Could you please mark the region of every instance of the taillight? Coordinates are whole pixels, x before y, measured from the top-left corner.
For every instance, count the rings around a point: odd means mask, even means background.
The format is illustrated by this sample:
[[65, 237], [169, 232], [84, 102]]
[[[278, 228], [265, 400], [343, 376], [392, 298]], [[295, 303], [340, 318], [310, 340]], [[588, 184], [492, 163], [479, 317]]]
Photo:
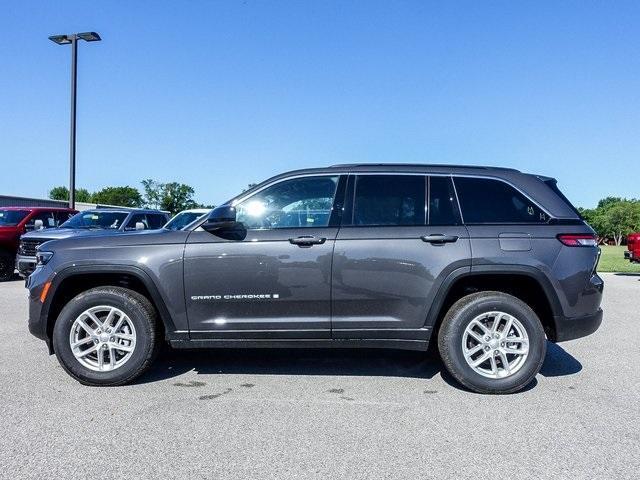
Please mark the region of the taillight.
[[592, 247], [597, 246], [597, 240], [595, 235], [587, 234], [560, 234], [556, 236], [560, 242], [567, 246], [572, 247]]

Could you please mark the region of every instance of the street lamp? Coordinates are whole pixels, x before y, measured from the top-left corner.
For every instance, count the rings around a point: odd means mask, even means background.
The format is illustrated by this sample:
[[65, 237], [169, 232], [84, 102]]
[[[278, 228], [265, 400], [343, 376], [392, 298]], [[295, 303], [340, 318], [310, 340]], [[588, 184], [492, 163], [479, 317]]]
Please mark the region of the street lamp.
[[76, 150], [76, 117], [77, 83], [77, 44], [78, 40], [83, 40], [89, 42], [100, 41], [101, 39], [98, 33], [94, 32], [83, 32], [74, 34], [49, 36], [49, 39], [55, 43], [61, 45], [71, 44], [72, 49], [71, 72], [71, 118], [70, 141], [70, 174], [69, 207], [75, 209], [75, 182]]

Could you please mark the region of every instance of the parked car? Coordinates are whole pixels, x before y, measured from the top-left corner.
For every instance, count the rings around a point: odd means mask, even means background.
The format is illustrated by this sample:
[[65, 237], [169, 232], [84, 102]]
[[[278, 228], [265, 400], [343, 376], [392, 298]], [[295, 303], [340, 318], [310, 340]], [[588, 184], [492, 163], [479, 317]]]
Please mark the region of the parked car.
[[180, 230], [195, 221], [201, 218], [205, 215], [211, 211], [211, 209], [189, 209], [180, 212], [177, 214], [166, 223], [163, 228], [171, 230]]
[[121, 385], [132, 381], [150, 366], [164, 338], [175, 348], [274, 347], [351, 347], [426, 350], [431, 342], [436, 343], [445, 367], [464, 386], [479, 393], [504, 393], [517, 391], [530, 384], [544, 362], [547, 339], [558, 342], [589, 335], [601, 325], [603, 282], [595, 270], [599, 252], [595, 234], [561, 193], [552, 178], [501, 168], [383, 164], [379, 165], [346, 165], [289, 172], [270, 179], [217, 208], [190, 230], [145, 232], [136, 235], [72, 238], [41, 244], [36, 271], [29, 277], [29, 331], [46, 342], [68, 374], [87, 385]]
[[11, 278], [14, 273], [17, 253], [20, 236], [28, 231], [36, 229], [55, 228], [65, 221], [78, 211], [66, 208], [36, 207], [1, 207], [0, 212], [0, 281], [5, 281]]
[[160, 229], [168, 221], [168, 214], [157, 210], [141, 209], [96, 208], [78, 213], [57, 228], [44, 231], [40, 230], [29, 232], [21, 237], [16, 260], [16, 267], [21, 276], [26, 277], [36, 268], [36, 255], [39, 245], [49, 240], [108, 233], [120, 233], [130, 231], [154, 229]]
[[624, 257], [632, 262], [636, 263], [640, 263], [640, 233], [634, 233], [627, 236], [627, 249], [624, 253]]

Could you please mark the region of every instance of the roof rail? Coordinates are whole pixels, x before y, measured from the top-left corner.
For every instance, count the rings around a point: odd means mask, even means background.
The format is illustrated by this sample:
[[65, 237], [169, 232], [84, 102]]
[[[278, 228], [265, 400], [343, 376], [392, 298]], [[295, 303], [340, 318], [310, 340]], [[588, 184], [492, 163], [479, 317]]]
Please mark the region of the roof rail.
[[419, 167], [442, 168], [453, 168], [487, 170], [494, 169], [499, 170], [518, 171], [517, 169], [506, 167], [495, 167], [489, 166], [467, 165], [441, 164], [430, 164], [408, 163], [354, 163], [350, 164], [335, 164], [330, 166], [329, 168], [341, 168], [364, 167], [370, 167], [374, 166], [379, 167]]

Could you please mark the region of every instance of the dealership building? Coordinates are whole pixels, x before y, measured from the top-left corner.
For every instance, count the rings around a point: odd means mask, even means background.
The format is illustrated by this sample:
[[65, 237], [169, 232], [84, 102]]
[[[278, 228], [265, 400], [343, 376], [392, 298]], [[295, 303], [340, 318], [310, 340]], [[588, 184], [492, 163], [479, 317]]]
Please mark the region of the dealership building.
[[[0, 208], [3, 207], [68, 207], [68, 202], [66, 201], [15, 196], [0, 195]], [[82, 211], [99, 207], [113, 207], [113, 205], [105, 205], [92, 203], [76, 202], [75, 205], [76, 210]]]

